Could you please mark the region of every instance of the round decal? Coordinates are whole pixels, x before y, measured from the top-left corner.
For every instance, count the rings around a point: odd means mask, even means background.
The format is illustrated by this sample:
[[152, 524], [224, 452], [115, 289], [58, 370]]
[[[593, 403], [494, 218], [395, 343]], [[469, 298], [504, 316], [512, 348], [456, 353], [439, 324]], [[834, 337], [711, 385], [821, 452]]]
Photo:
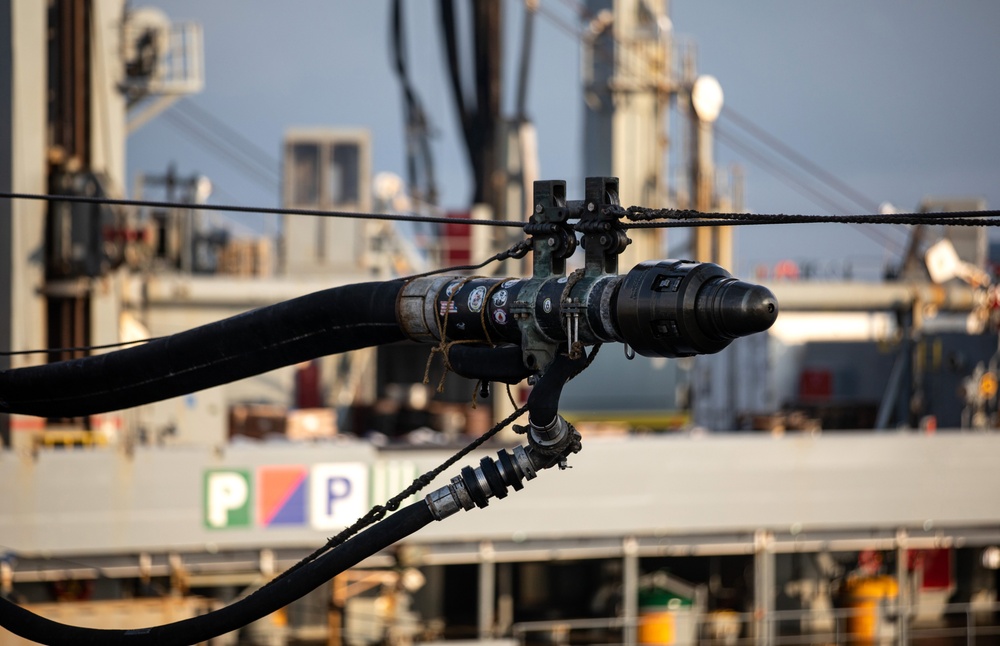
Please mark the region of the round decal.
[[494, 294], [492, 298], [492, 302], [495, 307], [503, 307], [507, 303], [507, 299], [508, 295], [506, 290], [500, 290]]
[[542, 305], [543, 310], [546, 314], [551, 313], [552, 309], [552, 303], [551, 298], [545, 298], [543, 302], [543, 307]]
[[493, 312], [493, 318], [497, 324], [502, 325], [506, 325], [507, 321], [507, 314], [505, 310], [501, 309], [498, 309]]
[[508, 289], [513, 286], [520, 282], [520, 279], [510, 279], [505, 281], [501, 284], [501, 288]]
[[468, 300], [468, 307], [471, 312], [479, 312], [482, 308], [487, 290], [485, 286], [478, 286], [470, 293]]
[[447, 286], [446, 291], [446, 296], [451, 298], [461, 285], [461, 281], [453, 281]]
[[568, 277], [565, 276], [560, 278], [557, 281], [558, 284], [564, 284], [568, 282]]

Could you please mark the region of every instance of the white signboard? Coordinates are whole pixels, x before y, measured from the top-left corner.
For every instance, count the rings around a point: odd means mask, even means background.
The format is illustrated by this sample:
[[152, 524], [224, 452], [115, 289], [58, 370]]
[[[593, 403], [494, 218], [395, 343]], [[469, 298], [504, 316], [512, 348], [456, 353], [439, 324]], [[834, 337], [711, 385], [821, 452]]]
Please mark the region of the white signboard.
[[369, 495], [368, 468], [365, 463], [337, 463], [335, 464], [319, 464], [312, 467], [310, 478], [310, 514], [311, 526], [318, 530], [341, 529], [353, 523], [369, 510]]

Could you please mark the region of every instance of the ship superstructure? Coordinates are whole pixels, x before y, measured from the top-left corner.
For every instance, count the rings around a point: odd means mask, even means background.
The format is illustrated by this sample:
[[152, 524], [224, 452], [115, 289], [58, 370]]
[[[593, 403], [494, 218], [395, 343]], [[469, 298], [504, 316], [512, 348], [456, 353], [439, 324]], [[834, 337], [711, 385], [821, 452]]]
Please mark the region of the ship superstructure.
[[[407, 643], [473, 639], [486, 643], [775, 643], [790, 637], [841, 644], [849, 635], [907, 643], [927, 631], [996, 632], [1000, 524], [995, 345], [984, 285], [953, 276], [941, 282], [862, 284], [777, 280], [769, 285], [787, 311], [804, 311], [797, 323], [697, 364], [613, 361], [566, 387], [566, 415], [584, 434], [584, 448], [566, 472], [546, 473], [528, 492], [424, 530], [275, 615], [219, 643]], [[261, 585], [344, 526], [400, 490], [512, 409], [499, 392], [471, 408], [475, 382], [450, 375], [441, 394], [434, 391], [443, 369], [428, 359], [431, 347], [408, 343], [321, 358], [256, 377], [119, 412], [72, 418], [3, 415], [0, 471], [0, 594], [70, 623], [149, 624], [203, 613]], [[287, 218], [280, 243], [231, 239], [178, 204], [204, 202], [207, 182], [171, 169], [142, 183], [147, 197], [162, 189], [172, 209], [133, 209], [0, 199], [0, 256], [10, 271], [0, 290], [0, 347], [48, 351], [0, 358], [11, 369], [103, 351], [77, 349], [159, 337], [323, 289], [398, 276], [495, 252], [495, 242], [459, 223], [425, 231], [364, 219]], [[12, 0], [0, 4], [14, 56], [0, 60], [0, 80], [9, 86], [0, 128], [0, 184], [14, 193], [126, 197], [124, 137], [171, 102], [202, 87], [201, 33], [196, 24], [174, 25], [162, 12], [129, 10], [121, 0], [61, 0], [50, 5]], [[590, 9], [615, 56], [594, 58], [595, 119], [617, 147], [627, 124], [654, 122], [671, 100], [691, 102], [697, 75], [650, 84], [642, 75], [671, 68], [665, 8], [653, 3], [621, 2]], [[371, 164], [371, 133], [361, 128], [289, 127], [283, 145], [283, 205], [293, 208], [353, 211], [391, 210], [398, 192], [386, 176], [376, 190]], [[865, 333], [846, 339], [821, 333], [805, 311], [860, 317]], [[631, 406], [594, 405], [621, 385], [607, 375], [642, 369]], [[683, 206], [720, 211], [725, 202], [702, 177]], [[706, 260], [726, 258], [728, 235], [724, 227], [699, 238]], [[694, 136], [710, 137], [710, 123], [692, 103]], [[641, 197], [667, 201], [665, 185], [643, 181]], [[653, 149], [635, 174], [662, 179]], [[601, 113], [625, 93], [638, 96], [628, 111]], [[980, 334], [955, 334], [954, 323], [981, 321]], [[985, 266], [954, 237], [964, 262]], [[654, 250], [661, 243], [653, 236], [635, 247]], [[786, 387], [768, 392], [768, 372]], [[710, 161], [700, 156], [694, 166], [711, 175]], [[853, 432], [861, 425], [882, 428], [882, 433]]]

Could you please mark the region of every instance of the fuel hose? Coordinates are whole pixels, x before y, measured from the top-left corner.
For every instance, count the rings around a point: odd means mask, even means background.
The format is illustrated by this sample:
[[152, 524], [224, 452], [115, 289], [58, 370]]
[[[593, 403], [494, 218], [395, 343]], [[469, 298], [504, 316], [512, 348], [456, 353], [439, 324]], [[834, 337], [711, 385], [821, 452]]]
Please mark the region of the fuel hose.
[[318, 357], [405, 339], [395, 317], [396, 297], [404, 284], [402, 280], [353, 284], [325, 290], [244, 313], [125, 350], [67, 361], [0, 372], [0, 412], [57, 418], [83, 416], [137, 406], [227, 383]]
[[421, 500], [401, 509], [341, 545], [283, 576], [235, 603], [204, 615], [154, 627], [134, 629], [95, 629], [68, 625], [45, 618], [0, 597], [0, 626], [25, 639], [54, 646], [115, 646], [119, 645], [142, 646], [179, 646], [199, 643], [238, 629], [288, 605], [337, 575], [422, 528], [435, 519], [427, 502]]
[[[565, 275], [535, 280], [444, 276], [354, 284], [325, 290], [252, 311], [128, 349], [73, 360], [0, 372], [0, 412], [57, 418], [83, 416], [142, 405], [242, 379], [314, 358], [409, 339], [448, 347], [457, 343], [484, 346], [456, 352], [458, 371], [465, 376], [514, 384], [527, 374], [546, 369], [549, 362], [537, 361], [532, 348], [619, 341], [645, 356], [681, 357], [720, 352], [736, 338], [767, 330], [777, 317], [777, 301], [766, 288], [737, 280], [718, 265], [680, 260], [644, 261], [623, 276], [605, 275], [573, 284]], [[526, 350], [518, 364], [518, 346]]]

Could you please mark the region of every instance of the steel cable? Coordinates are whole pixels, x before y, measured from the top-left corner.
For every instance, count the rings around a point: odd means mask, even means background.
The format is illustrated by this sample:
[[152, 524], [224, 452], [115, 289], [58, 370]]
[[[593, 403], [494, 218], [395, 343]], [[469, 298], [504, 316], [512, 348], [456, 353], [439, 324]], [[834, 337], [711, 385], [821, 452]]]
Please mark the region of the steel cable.
[[64, 202], [134, 207], [171, 208], [181, 208], [193, 210], [241, 213], [268, 214], [379, 220], [447, 224], [460, 223], [474, 226], [523, 227], [524, 222], [491, 220], [461, 219], [433, 216], [354, 212], [316, 209], [256, 207], [236, 205], [199, 204], [146, 200], [105, 198], [80, 196], [39, 194], [15, 192], [0, 192], [0, 199], [38, 200], [52, 202]]
[[[1000, 210], [963, 211], [932, 213], [860, 214], [849, 215], [726, 213], [715, 213], [681, 209], [632, 206], [620, 211], [620, 215], [633, 221], [623, 226], [627, 228], [653, 228], [657, 227], [767, 225], [808, 223], [936, 225], [1000, 227]], [[315, 209], [275, 208], [227, 205], [177, 203], [173, 202], [8, 192], [0, 192], [0, 199], [15, 199], [160, 208], [182, 208], [194, 210], [264, 214], [297, 215], [338, 218], [417, 222], [522, 228], [531, 223], [523, 221], [462, 219], [434, 216], [338, 211]]]

